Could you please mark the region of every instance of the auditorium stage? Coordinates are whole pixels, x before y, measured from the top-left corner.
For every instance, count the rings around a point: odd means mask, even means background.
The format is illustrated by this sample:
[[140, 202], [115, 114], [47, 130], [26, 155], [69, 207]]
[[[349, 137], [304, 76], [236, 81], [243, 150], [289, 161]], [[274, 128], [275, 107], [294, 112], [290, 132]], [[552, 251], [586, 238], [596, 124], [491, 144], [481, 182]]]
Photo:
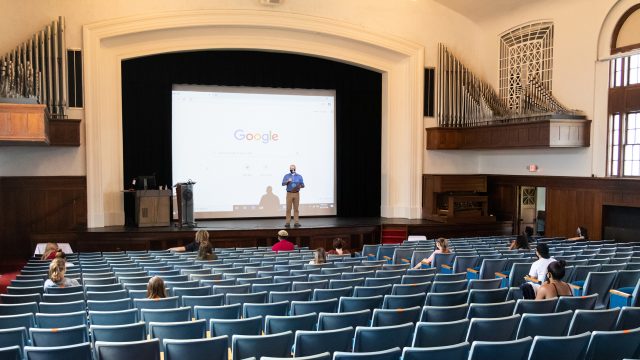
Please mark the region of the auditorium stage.
[[[284, 228], [284, 218], [271, 218], [267, 219], [228, 219], [197, 221], [197, 228], [181, 228], [177, 226], [139, 228], [135, 227], [114, 226], [82, 229], [70, 232], [32, 235], [32, 249], [36, 243], [50, 241], [69, 242], [75, 251], [157, 250], [185, 244], [193, 240], [194, 232], [199, 229], [205, 229], [209, 231], [211, 239], [216, 247], [242, 247], [271, 246], [276, 240], [277, 231]], [[332, 240], [336, 237], [342, 237], [351, 249], [359, 249], [364, 244], [373, 244], [381, 242], [387, 230], [404, 232], [408, 235], [425, 235], [429, 238], [440, 237], [482, 236], [511, 234], [512, 230], [511, 222], [499, 222], [479, 224], [446, 224], [420, 219], [382, 218], [378, 217], [360, 218], [328, 217], [300, 218], [302, 226], [298, 228], [289, 227], [290, 240], [301, 246], [330, 248]]]

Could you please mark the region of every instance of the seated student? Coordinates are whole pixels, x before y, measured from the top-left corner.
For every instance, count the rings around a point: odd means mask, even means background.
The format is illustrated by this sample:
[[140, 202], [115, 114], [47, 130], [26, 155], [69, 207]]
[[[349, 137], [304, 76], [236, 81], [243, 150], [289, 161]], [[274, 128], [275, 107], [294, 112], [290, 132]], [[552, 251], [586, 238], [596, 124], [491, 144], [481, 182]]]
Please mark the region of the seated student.
[[149, 281], [147, 285], [147, 299], [159, 299], [167, 297], [166, 291], [165, 284], [162, 278], [158, 276], [153, 276]]
[[423, 259], [415, 265], [414, 269], [420, 269], [423, 265], [430, 266], [433, 261], [436, 254], [447, 254], [452, 252], [449, 249], [448, 239], [444, 238], [438, 238], [436, 241], [436, 245], [437, 249], [427, 258]]
[[526, 226], [524, 232], [525, 237], [526, 235], [527, 240], [529, 243], [533, 241], [534, 230], [533, 227], [529, 226]]
[[335, 248], [329, 251], [328, 250], [328, 254], [335, 255], [345, 255], [349, 254], [349, 251], [344, 249], [344, 241], [340, 238], [335, 238], [333, 241], [333, 247]]
[[586, 228], [582, 226], [579, 226], [576, 231], [576, 237], [569, 238], [566, 240], [588, 240], [588, 232]]
[[59, 248], [57, 243], [50, 242], [46, 244], [45, 249], [41, 257], [41, 260], [52, 260], [54, 259]]
[[208, 241], [204, 241], [200, 243], [196, 260], [217, 260], [218, 258], [214, 251], [212, 246], [210, 242]]
[[319, 248], [315, 250], [314, 255], [314, 259], [313, 259], [308, 263], [311, 264], [322, 264], [326, 263], [326, 252], [324, 248]]
[[566, 263], [563, 259], [549, 263], [548, 268], [547, 279], [545, 283], [538, 288], [535, 300], [541, 300], [555, 298], [561, 296], [573, 296], [571, 286], [562, 280], [565, 274]]
[[66, 268], [74, 267], [75, 266], [73, 263], [69, 262], [66, 261], [66, 254], [60, 249], [57, 250], [55, 257], [57, 259], [61, 259], [66, 262], [65, 263]]
[[278, 252], [281, 251], [290, 251], [294, 250], [295, 247], [293, 243], [292, 243], [287, 240], [288, 234], [289, 233], [285, 230], [280, 230], [278, 233], [278, 242], [272, 246], [272, 251]]
[[513, 250], [524, 249], [528, 250], [530, 248], [529, 246], [529, 242], [526, 235], [522, 234], [524, 235], [518, 235], [511, 243], [509, 247], [509, 250]]
[[53, 287], [63, 287], [78, 286], [80, 285], [78, 281], [74, 279], [69, 279], [65, 277], [66, 269], [65, 263], [64, 259], [56, 258], [52, 260], [49, 266], [49, 279], [46, 280], [44, 284], [44, 288]]
[[194, 242], [192, 242], [184, 246], [174, 247], [169, 249], [169, 251], [176, 252], [192, 252], [198, 250], [200, 243], [209, 241], [209, 235], [208, 231], [204, 230], [198, 230], [195, 234], [195, 238]]
[[538, 258], [531, 266], [528, 276], [534, 282], [543, 282], [546, 280], [547, 270], [548, 265], [556, 260], [550, 256], [548, 246], [544, 243], [539, 243], [536, 248], [536, 254]]

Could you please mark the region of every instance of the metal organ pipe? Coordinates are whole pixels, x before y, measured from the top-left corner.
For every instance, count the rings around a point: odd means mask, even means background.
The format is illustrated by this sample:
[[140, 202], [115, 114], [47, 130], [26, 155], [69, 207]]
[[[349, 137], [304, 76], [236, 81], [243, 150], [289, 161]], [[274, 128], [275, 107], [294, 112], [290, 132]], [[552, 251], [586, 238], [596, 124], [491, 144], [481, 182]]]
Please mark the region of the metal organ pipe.
[[65, 28], [65, 17], [59, 17], [12, 50], [0, 57], [0, 82], [0, 97], [19, 98], [33, 98], [42, 104], [46, 104], [50, 116], [54, 118], [65, 118], [68, 104], [67, 93], [67, 76]]

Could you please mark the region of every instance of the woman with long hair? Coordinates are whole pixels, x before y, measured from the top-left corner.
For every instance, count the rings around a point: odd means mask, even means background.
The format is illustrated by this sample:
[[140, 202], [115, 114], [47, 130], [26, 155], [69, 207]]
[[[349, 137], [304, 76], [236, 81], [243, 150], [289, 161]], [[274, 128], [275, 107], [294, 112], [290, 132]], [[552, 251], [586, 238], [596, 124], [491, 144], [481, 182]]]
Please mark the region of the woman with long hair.
[[575, 241], [584, 240], [589, 240], [588, 234], [588, 230], [583, 226], [579, 226], [576, 231], [576, 234], [577, 236], [570, 238], [566, 239], [569, 240], [577, 240]]
[[322, 264], [326, 263], [326, 252], [324, 248], [319, 248], [315, 250], [314, 255], [314, 259], [309, 262], [309, 264]]
[[192, 252], [198, 250], [201, 243], [205, 242], [209, 242], [209, 234], [207, 230], [201, 229], [196, 232], [194, 241], [184, 246], [174, 247], [169, 249], [169, 251], [176, 252]]
[[437, 249], [427, 258], [423, 259], [414, 266], [414, 269], [420, 269], [423, 265], [430, 266], [434, 259], [436, 254], [447, 254], [452, 252], [449, 249], [449, 244], [448, 239], [444, 238], [438, 238], [436, 241], [436, 245]]
[[78, 286], [80, 285], [78, 281], [74, 279], [65, 278], [66, 268], [65, 260], [60, 258], [55, 258], [50, 264], [48, 274], [49, 278], [45, 281], [44, 286], [45, 288], [50, 287], [63, 287]]
[[57, 243], [51, 242], [50, 242], [46, 244], [45, 249], [41, 257], [41, 260], [52, 260], [54, 259], [59, 248]]
[[218, 258], [214, 251], [212, 246], [210, 242], [208, 240], [200, 242], [200, 243], [196, 260], [217, 260]]
[[147, 299], [159, 299], [167, 297], [164, 280], [158, 276], [153, 276], [149, 281], [147, 285]]
[[527, 250], [531, 247], [529, 247], [529, 242], [527, 237], [526, 234], [521, 234], [523, 235], [518, 235], [511, 243], [509, 247], [509, 250], [521, 250], [519, 249]]

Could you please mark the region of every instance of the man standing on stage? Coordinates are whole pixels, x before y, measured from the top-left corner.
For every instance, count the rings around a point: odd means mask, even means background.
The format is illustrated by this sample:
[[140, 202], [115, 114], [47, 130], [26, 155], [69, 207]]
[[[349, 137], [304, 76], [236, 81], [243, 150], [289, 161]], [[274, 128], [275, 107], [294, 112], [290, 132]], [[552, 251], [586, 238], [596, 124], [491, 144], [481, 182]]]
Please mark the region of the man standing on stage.
[[285, 227], [290, 227], [291, 210], [293, 206], [294, 214], [294, 227], [300, 227], [299, 218], [299, 193], [300, 189], [305, 187], [302, 176], [296, 172], [296, 167], [293, 163], [290, 167], [290, 173], [285, 175], [282, 182], [282, 186], [286, 186], [287, 195], [286, 198], [286, 220]]

